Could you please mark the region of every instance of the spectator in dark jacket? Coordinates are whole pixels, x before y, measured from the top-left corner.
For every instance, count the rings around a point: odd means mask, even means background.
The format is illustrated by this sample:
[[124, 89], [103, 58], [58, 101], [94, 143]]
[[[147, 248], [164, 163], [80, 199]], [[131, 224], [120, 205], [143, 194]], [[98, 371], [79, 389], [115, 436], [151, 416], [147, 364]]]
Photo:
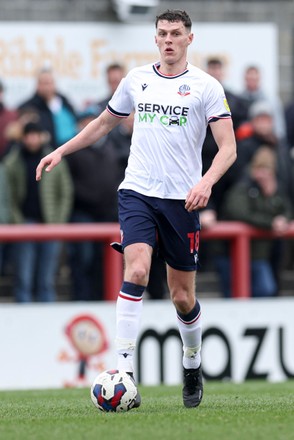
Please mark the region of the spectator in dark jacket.
[[[68, 221], [72, 204], [72, 183], [66, 162], [62, 164], [61, 168], [52, 173], [44, 175], [41, 185], [35, 180], [35, 170], [39, 160], [51, 150], [42, 144], [42, 129], [38, 124], [31, 122], [24, 126], [22, 141], [17, 147], [13, 148], [5, 158], [4, 162], [9, 182], [11, 201], [11, 222], [31, 224], [44, 223], [64, 223]], [[35, 242], [31, 241], [15, 243], [14, 263], [15, 261], [14, 294], [17, 302], [31, 302], [34, 297], [39, 301], [45, 302], [54, 301], [56, 297], [54, 283], [60, 255], [61, 243], [56, 241]]]
[[[228, 188], [239, 178], [239, 171], [235, 165], [233, 165], [222, 179], [220, 179], [214, 187], [212, 195], [207, 209], [211, 209], [215, 211], [215, 215], [217, 219], [218, 211], [222, 204], [223, 197]], [[236, 94], [224, 87], [225, 93], [232, 115], [233, 125], [235, 130], [248, 119], [248, 105], [246, 101]], [[218, 150], [217, 146], [213, 138], [211, 131], [208, 126], [207, 132], [202, 151], [203, 167], [203, 175], [208, 170]], [[212, 58], [207, 61], [206, 71], [223, 85], [225, 73], [224, 70], [224, 62], [219, 58]]]
[[[235, 162], [227, 172], [214, 186], [213, 191], [208, 204], [206, 208], [200, 212], [200, 217], [201, 223], [203, 228], [208, 228], [214, 225], [218, 220], [220, 208], [222, 207], [223, 199], [228, 189], [239, 179], [239, 170]], [[232, 118], [235, 132], [248, 118], [248, 103], [238, 95], [226, 89], [224, 85], [225, 73], [225, 66], [223, 60], [214, 56], [207, 61], [206, 71], [223, 85], [228, 103], [232, 114]], [[217, 145], [213, 137], [210, 127], [208, 127], [202, 150], [203, 169], [202, 172], [204, 175], [209, 168], [218, 150]], [[200, 271], [211, 267], [213, 248], [209, 242], [209, 244], [203, 240], [199, 251], [200, 263]]]
[[39, 115], [39, 123], [44, 131], [48, 132], [50, 136], [50, 145], [55, 149], [75, 135], [77, 130], [76, 125], [76, 117], [75, 110], [66, 97], [57, 91], [55, 79], [53, 73], [50, 69], [42, 69], [37, 76], [37, 84], [36, 91], [32, 97], [20, 105], [19, 109], [29, 108], [36, 110]]
[[[287, 229], [292, 214], [290, 200], [280, 186], [277, 177], [277, 153], [267, 146], [261, 146], [255, 152], [250, 163], [249, 172], [245, 174], [244, 179], [240, 180], [237, 184], [233, 186], [226, 196], [222, 211], [222, 219], [232, 221], [240, 221], [261, 229], [274, 230], [277, 234], [282, 233]], [[257, 297], [277, 295], [278, 287], [277, 281], [271, 260], [274, 241], [270, 239], [258, 239], [252, 240], [251, 247], [251, 276], [252, 296]], [[229, 274], [231, 273], [229, 258], [223, 257], [222, 262], [221, 280], [224, 292], [224, 296], [230, 296], [230, 285]], [[278, 255], [276, 254], [275, 267], [280, 264]]]
[[[74, 201], [71, 222], [85, 223], [98, 222], [117, 222], [117, 189], [121, 179], [121, 173], [116, 151], [111, 140], [107, 136], [97, 143], [66, 157], [73, 180], [74, 186]], [[72, 288], [72, 300], [103, 300], [103, 246], [101, 242], [84, 241], [68, 244], [69, 258], [73, 283]], [[79, 115], [79, 128], [81, 129], [97, 116], [92, 107]]]
[[[232, 168], [236, 169], [238, 180], [247, 172], [252, 160], [261, 146], [267, 146], [276, 157], [276, 172], [279, 185], [279, 190], [283, 192], [286, 198], [290, 200], [294, 207], [293, 174], [291, 167], [291, 160], [288, 146], [286, 141], [278, 138], [274, 129], [274, 119], [271, 105], [266, 101], [257, 101], [250, 106], [249, 117], [252, 132], [237, 143], [237, 159]], [[286, 244], [283, 240], [277, 239], [272, 242], [272, 247], [271, 269], [275, 276], [276, 285], [279, 285], [280, 271], [280, 263], [282, 260]], [[225, 272], [221, 264], [222, 255], [227, 255], [229, 247], [226, 241], [214, 242], [210, 247], [213, 257], [212, 259], [216, 266], [217, 270], [220, 274], [222, 279]], [[236, 202], [238, 209], [242, 207], [242, 202]], [[223, 208], [223, 201], [219, 207]], [[228, 289], [224, 289], [226, 293]]]

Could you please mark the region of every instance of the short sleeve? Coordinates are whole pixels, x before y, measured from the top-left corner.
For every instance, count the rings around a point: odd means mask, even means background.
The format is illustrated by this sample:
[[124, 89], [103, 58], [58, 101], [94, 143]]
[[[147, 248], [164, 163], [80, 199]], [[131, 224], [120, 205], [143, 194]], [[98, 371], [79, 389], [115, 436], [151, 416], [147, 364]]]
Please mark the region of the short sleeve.
[[131, 82], [130, 80], [131, 72], [124, 78], [123, 78], [111, 99], [110, 100], [107, 106], [107, 110], [112, 114], [118, 117], [127, 117], [134, 109], [134, 104], [130, 86]]
[[209, 81], [205, 91], [205, 111], [206, 119], [208, 123], [218, 119], [225, 118], [231, 118], [231, 113], [225, 94], [224, 90], [221, 84], [213, 78], [211, 78], [211, 81]]

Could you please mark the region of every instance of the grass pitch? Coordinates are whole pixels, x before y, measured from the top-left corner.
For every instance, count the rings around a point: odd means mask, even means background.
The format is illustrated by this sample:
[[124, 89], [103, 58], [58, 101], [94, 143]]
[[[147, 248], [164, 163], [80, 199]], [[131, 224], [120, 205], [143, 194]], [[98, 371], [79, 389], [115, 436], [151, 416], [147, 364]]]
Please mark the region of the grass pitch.
[[265, 382], [247, 382], [242, 384], [220, 383], [209, 382], [205, 384], [205, 391], [203, 401], [200, 407], [195, 409], [185, 409], [182, 404], [180, 387], [159, 386], [155, 387], [140, 387], [143, 402], [141, 407], [125, 413], [101, 413], [95, 408], [90, 399], [89, 389], [71, 389], [40, 391], [24, 391], [0, 392], [0, 439], [7, 440], [84, 440], [110, 439], [117, 440], [177, 440], [187, 438], [193, 440], [294, 440], [294, 380], [285, 383], [272, 384]]

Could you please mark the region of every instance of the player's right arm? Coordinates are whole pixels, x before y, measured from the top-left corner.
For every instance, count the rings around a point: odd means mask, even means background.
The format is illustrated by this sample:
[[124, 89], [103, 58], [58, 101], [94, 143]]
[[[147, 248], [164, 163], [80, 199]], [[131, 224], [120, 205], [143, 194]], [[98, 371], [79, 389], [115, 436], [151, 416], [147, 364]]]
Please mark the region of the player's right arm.
[[46, 172], [50, 172], [53, 168], [59, 164], [63, 156], [67, 155], [93, 144], [107, 134], [117, 125], [121, 122], [121, 119], [111, 114], [106, 109], [99, 117], [92, 121], [81, 131], [74, 137], [43, 158], [41, 160], [36, 169], [36, 179], [37, 181], [41, 180], [43, 168]]

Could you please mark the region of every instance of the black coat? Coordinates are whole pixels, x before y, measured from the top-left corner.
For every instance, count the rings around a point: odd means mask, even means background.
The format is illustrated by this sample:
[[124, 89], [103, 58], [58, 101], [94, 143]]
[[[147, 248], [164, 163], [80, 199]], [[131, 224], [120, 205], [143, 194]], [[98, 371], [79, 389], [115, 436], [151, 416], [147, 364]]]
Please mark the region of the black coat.
[[[39, 116], [39, 122], [43, 129], [49, 133], [51, 138], [50, 139], [50, 144], [54, 149], [59, 146], [57, 142], [54, 124], [53, 115], [45, 100], [41, 96], [36, 93], [28, 100], [23, 103], [19, 106], [19, 110], [31, 109], [37, 112]], [[62, 105], [70, 111], [76, 120], [76, 114], [74, 109], [67, 99], [62, 95], [58, 93], [57, 96], [59, 96], [62, 101]]]
[[93, 218], [93, 221], [101, 222], [106, 221], [117, 221], [117, 189], [120, 182], [119, 161], [115, 149], [107, 136], [97, 144], [80, 150], [65, 157], [69, 165], [74, 184], [74, 212], [85, 213]]

